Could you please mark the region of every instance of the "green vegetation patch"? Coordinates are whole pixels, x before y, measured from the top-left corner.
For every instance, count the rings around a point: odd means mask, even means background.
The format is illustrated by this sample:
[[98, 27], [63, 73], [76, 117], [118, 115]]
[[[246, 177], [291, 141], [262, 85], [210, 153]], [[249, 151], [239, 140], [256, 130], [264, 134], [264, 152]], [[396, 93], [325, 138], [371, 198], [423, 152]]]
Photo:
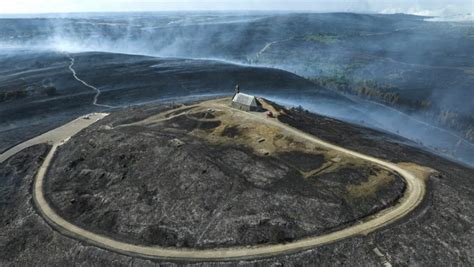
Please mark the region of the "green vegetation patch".
[[312, 42], [318, 42], [324, 44], [332, 44], [338, 42], [339, 40], [337, 36], [338, 35], [328, 34], [323, 34], [319, 33], [317, 34], [312, 34], [304, 36], [301, 39], [305, 41]]

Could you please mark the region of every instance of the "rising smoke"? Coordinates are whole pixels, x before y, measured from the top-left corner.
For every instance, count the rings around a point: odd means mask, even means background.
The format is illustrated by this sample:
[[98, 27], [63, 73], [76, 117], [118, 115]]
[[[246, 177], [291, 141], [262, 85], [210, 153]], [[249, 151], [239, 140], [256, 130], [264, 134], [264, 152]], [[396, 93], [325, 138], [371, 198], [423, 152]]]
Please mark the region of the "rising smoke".
[[[169, 57], [215, 59], [236, 63], [278, 68], [290, 71], [305, 77], [329, 76], [341, 71], [341, 65], [347, 79], [368, 79], [380, 82], [389, 82], [408, 89], [401, 94], [421, 94], [435, 106], [443, 108], [456, 109], [466, 115], [471, 115], [474, 111], [469, 99], [473, 94], [468, 90], [474, 83], [472, 74], [465, 74], [474, 67], [464, 62], [449, 61], [444, 57], [439, 57], [435, 53], [458, 54], [469, 53], [472, 49], [473, 39], [466, 39], [466, 34], [470, 37], [469, 28], [460, 24], [454, 28], [445, 24], [436, 24], [408, 16], [389, 16], [350, 14], [289, 14], [261, 12], [257, 13], [161, 13], [145, 14], [141, 13], [77, 15], [60, 19], [47, 19], [43, 18], [10, 20], [0, 25], [1, 37], [1, 47], [7, 47], [74, 52], [96, 51]], [[402, 135], [430, 147], [437, 148], [456, 148], [464, 156], [473, 145], [462, 136], [425, 122], [426, 115], [411, 112], [410, 116], [388, 107], [353, 97], [354, 106], [342, 107], [336, 103], [321, 102], [316, 95], [299, 94], [297, 88], [290, 92], [286, 95], [268, 95], [274, 99], [288, 105], [302, 105], [309, 110]], [[430, 44], [421, 50], [417, 48], [424, 44]], [[420, 80], [420, 74], [429, 76]], [[454, 37], [450, 41], [446, 36]]]

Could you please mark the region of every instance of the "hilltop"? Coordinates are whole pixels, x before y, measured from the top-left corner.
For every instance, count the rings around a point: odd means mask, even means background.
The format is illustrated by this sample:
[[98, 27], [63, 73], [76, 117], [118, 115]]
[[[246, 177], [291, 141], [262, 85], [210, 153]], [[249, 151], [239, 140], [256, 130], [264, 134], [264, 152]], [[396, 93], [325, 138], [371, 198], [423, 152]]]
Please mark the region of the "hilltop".
[[[231, 108], [227, 98], [177, 107], [170, 110], [148, 113], [145, 117], [142, 110], [122, 112], [110, 116], [102, 122], [74, 137], [59, 150], [46, 181], [45, 192], [52, 206], [65, 218], [91, 231], [136, 244], [197, 248], [208, 248], [282, 243], [322, 234], [348, 226], [397, 202], [404, 192], [405, 184], [398, 174], [379, 166], [318, 145], [244, 112]], [[256, 116], [265, 117], [256, 112]], [[271, 122], [277, 119], [267, 118]]]
[[[140, 265], [157, 263], [172, 264], [161, 258], [146, 259], [133, 253], [122, 254], [115, 248], [124, 245], [137, 251], [146, 248], [163, 253], [194, 255], [213, 255], [226, 248], [231, 253], [250, 253], [268, 248], [287, 252], [271, 253], [264, 258], [247, 256], [241, 264], [355, 264], [427, 264], [458, 262], [470, 265], [469, 251], [472, 235], [468, 222], [474, 218], [471, 177], [473, 170], [407, 145], [405, 141], [396, 137], [297, 109], [288, 109], [262, 99], [263, 107], [273, 112], [276, 118], [267, 118], [263, 113], [248, 113], [229, 108], [229, 98], [179, 105], [151, 105], [130, 108], [115, 112], [94, 124], [97, 114], [88, 119], [80, 117], [74, 123], [92, 125], [71, 138], [54, 144], [52, 152], [47, 145], [37, 145], [24, 150], [0, 163], [5, 190], [3, 208], [5, 212], [0, 226], [5, 237], [0, 258], [4, 263], [39, 264], [53, 265], [74, 262], [88, 265], [127, 262]], [[413, 172], [419, 183], [426, 184], [426, 192], [414, 210], [393, 221], [388, 221], [371, 230], [365, 227], [391, 213], [404, 210], [407, 198], [413, 194], [413, 184], [390, 169], [395, 166]], [[328, 244], [303, 248], [298, 252], [283, 249], [308, 239], [315, 240], [328, 233], [339, 233], [344, 239]], [[36, 170], [48, 162], [43, 182], [34, 186], [34, 198], [30, 192]], [[216, 261], [222, 265], [237, 263], [221, 261], [224, 257]], [[38, 192], [47, 199], [38, 203]], [[81, 230], [75, 230], [66, 224], [77, 225]], [[360, 226], [363, 232], [352, 232]], [[111, 237], [116, 244], [108, 246]], [[44, 205], [52, 209], [46, 212]], [[353, 229], [345, 235], [345, 229]]]

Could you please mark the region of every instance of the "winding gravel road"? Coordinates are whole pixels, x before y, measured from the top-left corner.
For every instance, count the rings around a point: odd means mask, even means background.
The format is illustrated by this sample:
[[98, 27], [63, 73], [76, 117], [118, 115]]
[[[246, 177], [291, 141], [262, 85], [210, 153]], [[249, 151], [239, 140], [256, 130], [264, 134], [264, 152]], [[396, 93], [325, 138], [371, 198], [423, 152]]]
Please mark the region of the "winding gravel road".
[[[337, 231], [322, 235], [310, 237], [288, 243], [269, 245], [261, 245], [249, 247], [236, 247], [198, 250], [194, 249], [168, 248], [136, 245], [123, 242], [101, 235], [92, 232], [74, 225], [58, 215], [50, 206], [46, 200], [43, 189], [43, 185], [46, 173], [58, 147], [65, 143], [71, 137], [96, 121], [101, 119], [107, 115], [102, 113], [92, 114], [89, 120], [82, 118], [77, 119], [65, 125], [23, 143], [11, 149], [0, 155], [0, 163], [25, 148], [43, 142], [53, 143], [53, 145], [36, 176], [33, 193], [33, 199], [41, 215], [57, 230], [63, 234], [115, 252], [138, 257], [190, 261], [209, 261], [258, 258], [308, 249], [358, 235], [364, 235], [381, 228], [405, 216], [415, 209], [421, 202], [425, 194], [425, 183], [419, 172], [412, 172], [405, 167], [337, 146], [321, 140], [311, 135], [291, 127], [276, 120], [267, 118], [261, 114], [244, 112], [236, 110], [231, 110], [243, 118], [278, 127], [283, 131], [330, 149], [377, 164], [385, 168], [396, 172], [405, 179], [407, 186], [404, 195], [395, 206], [385, 209], [357, 224]], [[225, 108], [230, 107], [220, 104], [214, 104], [214, 107]]]

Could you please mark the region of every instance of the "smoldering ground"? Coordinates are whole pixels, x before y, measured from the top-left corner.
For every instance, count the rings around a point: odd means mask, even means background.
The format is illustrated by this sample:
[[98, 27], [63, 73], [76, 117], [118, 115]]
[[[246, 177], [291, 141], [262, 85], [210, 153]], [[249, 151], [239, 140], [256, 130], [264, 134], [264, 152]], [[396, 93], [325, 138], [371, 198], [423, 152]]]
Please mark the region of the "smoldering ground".
[[[72, 52], [96, 51], [178, 58], [213, 59], [246, 65], [279, 68], [310, 78], [330, 77], [343, 75], [350, 80], [368, 79], [395, 86], [400, 94], [410, 99], [421, 99], [429, 101], [433, 110], [455, 111], [468, 118], [474, 113], [469, 102], [474, 77], [469, 70], [473, 67], [466, 55], [474, 55], [468, 27], [461, 23], [451, 26], [447, 24], [428, 22], [419, 17], [403, 15], [321, 14], [255, 13], [208, 13], [148, 13], [76, 15], [71, 17], [53, 18], [4, 19], [0, 26], [2, 47], [9, 47]], [[435, 118], [430, 121], [430, 111], [403, 110], [402, 112], [351, 96], [354, 103], [349, 109], [341, 105], [324, 103], [318, 95], [295, 87], [288, 87], [288, 93], [272, 96], [295, 105], [302, 105], [309, 110], [398, 134], [439, 152], [465, 160], [467, 155], [471, 155], [472, 143], [455, 127], [448, 129]], [[253, 92], [263, 94], [268, 92], [249, 87]], [[109, 89], [121, 86], [117, 83], [108, 85]]]

